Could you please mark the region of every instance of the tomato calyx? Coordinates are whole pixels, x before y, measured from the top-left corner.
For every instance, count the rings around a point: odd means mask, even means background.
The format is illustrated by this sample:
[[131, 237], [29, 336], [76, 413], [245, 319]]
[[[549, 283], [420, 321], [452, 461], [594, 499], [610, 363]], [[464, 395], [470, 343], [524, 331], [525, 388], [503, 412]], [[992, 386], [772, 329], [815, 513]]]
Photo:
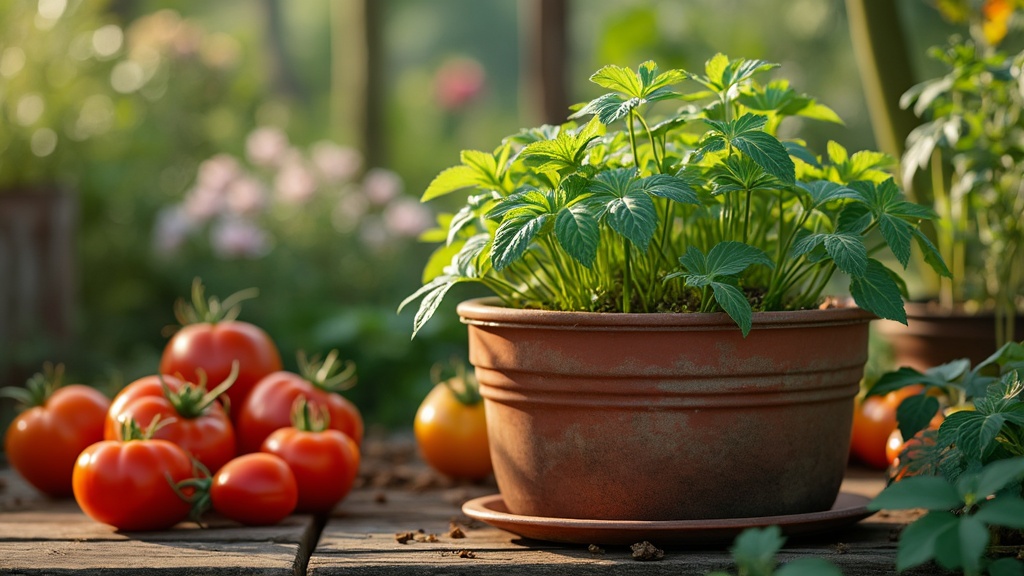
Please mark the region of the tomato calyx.
[[483, 400], [479, 390], [479, 384], [473, 373], [467, 371], [466, 366], [462, 363], [454, 359], [449, 363], [455, 372], [454, 376], [442, 379], [445, 366], [441, 364], [435, 364], [431, 371], [431, 378], [434, 385], [443, 384], [460, 403], [466, 406], [475, 406]]
[[189, 518], [201, 527], [205, 527], [202, 521], [202, 516], [212, 508], [211, 490], [213, 479], [209, 469], [196, 459], [192, 457], [193, 477], [175, 483], [169, 474], [164, 475], [172, 489], [182, 500], [190, 506]]
[[329, 428], [330, 420], [330, 413], [326, 406], [309, 403], [304, 396], [298, 396], [292, 406], [291, 419], [292, 427], [299, 431], [316, 433], [325, 431]]
[[204, 414], [210, 406], [220, 398], [235, 382], [239, 373], [239, 363], [236, 359], [232, 364], [232, 370], [228, 377], [221, 383], [211, 390], [207, 390], [207, 377], [205, 371], [197, 368], [198, 382], [193, 383], [178, 375], [185, 384], [177, 391], [172, 390], [165, 382], [162, 374], [157, 375], [165, 397], [181, 417], [188, 419], [194, 419]]
[[192, 285], [191, 298], [191, 305], [181, 298], [174, 303], [174, 314], [181, 326], [203, 323], [215, 324], [219, 322], [233, 321], [239, 316], [241, 308], [241, 301], [258, 297], [258, 289], [254, 288], [245, 289], [230, 295], [222, 301], [214, 296], [206, 298], [204, 293], [205, 289], [200, 279], [195, 277]]
[[175, 418], [163, 418], [158, 414], [151, 420], [149, 425], [144, 430], [134, 418], [128, 418], [122, 421], [120, 425], [120, 438], [122, 442], [149, 440], [153, 439], [156, 432], [162, 428], [173, 423]]
[[299, 350], [297, 357], [300, 375], [316, 387], [327, 392], [339, 393], [350, 388], [355, 385], [355, 364], [350, 360], [339, 363], [339, 351], [332, 350], [322, 362], [317, 355], [311, 359], [306, 356], [305, 352]]
[[27, 381], [25, 387], [17, 387], [13, 386], [0, 388], [0, 397], [12, 398], [26, 409], [44, 406], [55, 391], [63, 385], [64, 371], [64, 364], [54, 365], [48, 362], [43, 365], [43, 371], [35, 374]]

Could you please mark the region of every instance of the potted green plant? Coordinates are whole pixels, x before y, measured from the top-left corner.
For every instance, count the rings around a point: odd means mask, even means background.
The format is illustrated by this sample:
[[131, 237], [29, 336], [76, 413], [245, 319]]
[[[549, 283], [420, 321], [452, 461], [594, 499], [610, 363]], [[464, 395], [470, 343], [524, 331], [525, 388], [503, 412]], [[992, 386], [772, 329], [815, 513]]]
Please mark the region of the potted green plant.
[[909, 183], [919, 171], [930, 177], [930, 201], [939, 218], [935, 222], [935, 243], [954, 274], [939, 280], [937, 290], [929, 301], [909, 305], [909, 327], [882, 323], [878, 325], [893, 345], [897, 364], [925, 368], [966, 356], [978, 363], [1000, 345], [1024, 337], [1024, 229], [1024, 179], [1024, 97], [1019, 88], [1024, 72], [1024, 52], [1013, 54], [997, 49], [1006, 30], [993, 34], [993, 19], [983, 20], [979, 9], [969, 38], [952, 37], [945, 49], [934, 48], [931, 54], [945, 66], [946, 73], [916, 85], [904, 95], [900, 105], [910, 108], [926, 121], [910, 133], [902, 162], [903, 180]]
[[[463, 189], [474, 190], [456, 214], [442, 219], [446, 240], [427, 265], [425, 285], [402, 304], [422, 298], [413, 330], [428, 320], [451, 287], [464, 282], [482, 283], [498, 297], [461, 303], [457, 310], [469, 329], [469, 351], [485, 401], [492, 458], [500, 492], [510, 512], [541, 517], [659, 521], [810, 513], [829, 509], [836, 498], [847, 462], [853, 406], [867, 353], [868, 321], [876, 316], [905, 321], [899, 276], [877, 257], [889, 252], [905, 266], [915, 240], [944, 274], [940, 256], [918, 227], [933, 211], [906, 201], [885, 168], [890, 159], [871, 150], [851, 154], [833, 141], [822, 159], [797, 139], [779, 140], [776, 130], [790, 116], [839, 122], [833, 111], [779, 80], [759, 84], [754, 77], [777, 66], [760, 60], [731, 59], [719, 53], [707, 62], [703, 74], [659, 70], [652, 61], [631, 69], [607, 65], [590, 78], [609, 92], [579, 106], [572, 118], [589, 121], [525, 130], [504, 140], [494, 152], [464, 151], [461, 164], [441, 172], [422, 195], [425, 201]], [[849, 277], [853, 302], [823, 296], [838, 271]], [[649, 108], [669, 100], [688, 103], [655, 124]], [[686, 80], [699, 89], [681, 94], [673, 88]]]

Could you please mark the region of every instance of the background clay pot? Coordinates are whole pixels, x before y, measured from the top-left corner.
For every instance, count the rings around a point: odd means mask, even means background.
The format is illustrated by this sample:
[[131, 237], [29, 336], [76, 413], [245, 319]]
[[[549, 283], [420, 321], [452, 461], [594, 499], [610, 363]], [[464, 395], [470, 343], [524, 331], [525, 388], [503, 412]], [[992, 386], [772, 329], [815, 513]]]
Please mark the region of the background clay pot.
[[867, 354], [869, 313], [856, 308], [755, 314], [753, 329], [745, 340], [726, 314], [603, 314], [510, 309], [494, 305], [495, 300], [473, 300], [460, 304], [457, 311], [469, 328], [469, 352], [484, 395], [495, 476], [507, 507], [513, 513], [532, 516], [616, 520], [682, 520], [795, 514], [826, 510], [834, 503], [847, 465], [853, 407]]
[[[908, 366], [920, 371], [961, 358], [969, 358], [973, 366], [992, 355], [996, 350], [994, 315], [990, 312], [972, 314], [961, 311], [943, 311], [936, 306], [923, 303], [906, 303], [908, 324], [904, 325], [893, 321], [878, 321], [874, 327], [892, 347], [894, 367]], [[1017, 315], [1015, 342], [1024, 339], [1024, 315]]]

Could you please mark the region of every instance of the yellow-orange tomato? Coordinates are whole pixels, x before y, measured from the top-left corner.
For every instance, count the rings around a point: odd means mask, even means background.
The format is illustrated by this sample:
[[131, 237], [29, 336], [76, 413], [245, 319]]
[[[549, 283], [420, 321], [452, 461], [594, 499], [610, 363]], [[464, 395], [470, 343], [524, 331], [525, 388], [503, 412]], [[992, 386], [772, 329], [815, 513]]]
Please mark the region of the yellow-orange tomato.
[[890, 434], [897, 428], [896, 410], [903, 399], [921, 391], [922, 386], [910, 386], [881, 396], [874, 396], [857, 400], [854, 414], [851, 444], [851, 454], [870, 467], [881, 470], [886, 469], [891, 462], [886, 454], [886, 448]]
[[438, 383], [427, 395], [417, 411], [414, 423], [414, 433], [421, 453], [425, 461], [438, 472], [454, 478], [476, 480], [486, 478], [492, 471], [483, 401], [478, 400], [470, 405], [461, 401], [446, 383]]

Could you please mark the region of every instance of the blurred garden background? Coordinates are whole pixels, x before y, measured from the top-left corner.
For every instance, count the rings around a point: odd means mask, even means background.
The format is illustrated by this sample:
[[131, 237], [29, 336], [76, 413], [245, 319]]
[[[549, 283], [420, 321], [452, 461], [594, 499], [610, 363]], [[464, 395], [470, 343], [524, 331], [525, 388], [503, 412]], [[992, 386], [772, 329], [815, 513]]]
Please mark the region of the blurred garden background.
[[[244, 303], [241, 318], [265, 328], [279, 346], [287, 369], [295, 370], [297, 350], [320, 355], [334, 348], [357, 364], [359, 384], [348, 393], [372, 426], [408, 426], [417, 405], [430, 388], [430, 367], [465, 352], [465, 332], [454, 313], [454, 302], [474, 292], [457, 293], [415, 339], [410, 339], [414, 309], [396, 313], [399, 302], [420, 285], [422, 268], [432, 248], [418, 240], [444, 205], [421, 204], [418, 197], [438, 171], [457, 162], [459, 149], [484, 147], [521, 128], [564, 119], [568, 105], [598, 94], [586, 78], [605, 63], [631, 66], [653, 58], [662, 68], [700, 69], [715, 52], [779, 62], [797, 90], [815, 96], [845, 119], [845, 126], [812, 122], [801, 128], [819, 151], [831, 137], [856, 150], [877, 146], [855, 55], [846, 4], [841, 0], [302, 0], [151, 1], [147, 0], [0, 0], [0, 373], [6, 385], [20, 383], [46, 361], [64, 361], [70, 378], [113, 392], [119, 385], [156, 371], [176, 299], [187, 296], [193, 279], [201, 276], [209, 293], [222, 297], [255, 286], [260, 296]], [[932, 1], [897, 0], [892, 25], [904, 42], [914, 81], [937, 75], [939, 66], [925, 54], [960, 25], [943, 20]], [[43, 258], [38, 268], [24, 263], [31, 255]]]

